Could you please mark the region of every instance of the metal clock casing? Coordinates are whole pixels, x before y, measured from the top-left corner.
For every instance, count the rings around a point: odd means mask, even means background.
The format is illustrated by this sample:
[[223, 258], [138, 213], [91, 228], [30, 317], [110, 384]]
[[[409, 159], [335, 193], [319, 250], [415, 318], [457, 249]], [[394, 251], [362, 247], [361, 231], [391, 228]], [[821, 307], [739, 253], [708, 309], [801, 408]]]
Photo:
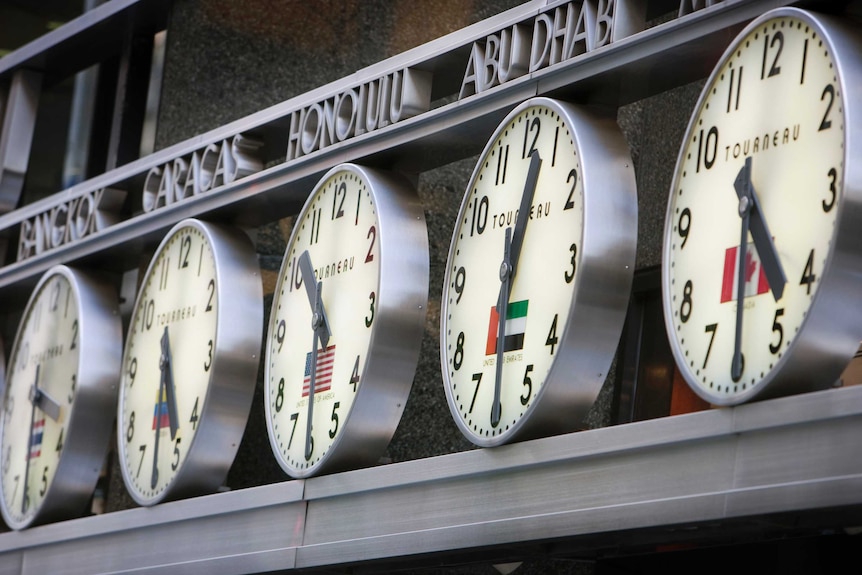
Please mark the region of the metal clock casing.
[[215, 491], [222, 483], [236, 454], [246, 424], [256, 382], [263, 319], [262, 286], [257, 258], [251, 241], [242, 230], [188, 218], [174, 226], [160, 243], [142, 279], [125, 342], [118, 413], [117, 438], [120, 463], [126, 488], [140, 505], [151, 505], [167, 500]]
[[[862, 45], [857, 31], [834, 19], [793, 8], [781, 8], [762, 15], [738, 34], [713, 70], [695, 108], [678, 158], [665, 221], [663, 264], [663, 302], [667, 332], [677, 364], [692, 390], [716, 406], [831, 387], [852, 356], [862, 337], [862, 310], [857, 301], [862, 288], [862, 174], [859, 163], [862, 123], [851, 88], [862, 84]], [[743, 214], [747, 215], [751, 231], [743, 236]], [[744, 306], [737, 306], [741, 286]]]
[[59, 264], [42, 276], [28, 301], [12, 347], [6, 375], [3, 416], [0, 425], [0, 477], [2, 481], [1, 511], [7, 524], [14, 529], [82, 515], [91, 497], [107, 453], [116, 402], [121, 356], [121, 326], [115, 290], [95, 275]]
[[[629, 296], [635, 260], [637, 208], [634, 174], [630, 156], [613, 116], [548, 98], [534, 98], [519, 105], [504, 119], [486, 145], [464, 195], [449, 250], [443, 292], [440, 334], [441, 369], [449, 408], [461, 432], [475, 444], [486, 447], [534, 437], [578, 430], [605, 380], [619, 340]], [[503, 343], [500, 347], [500, 298], [503, 288], [506, 249], [517, 251], [521, 242], [506, 308]], [[521, 204], [530, 212], [520, 225]], [[504, 360], [497, 385], [498, 358]]]
[[[274, 455], [284, 471], [294, 477], [303, 477], [374, 464], [384, 451], [396, 429], [411, 388], [424, 327], [429, 269], [427, 235], [423, 210], [412, 184], [400, 175], [353, 164], [341, 164], [323, 175], [295, 220], [276, 285], [267, 337], [265, 369], [265, 408], [269, 438]], [[317, 339], [312, 322], [317, 282], [320, 286], [320, 312], [326, 315], [327, 341]], [[305, 257], [310, 265], [303, 274], [301, 260]], [[315, 378], [313, 394], [311, 390], [312, 370]]]

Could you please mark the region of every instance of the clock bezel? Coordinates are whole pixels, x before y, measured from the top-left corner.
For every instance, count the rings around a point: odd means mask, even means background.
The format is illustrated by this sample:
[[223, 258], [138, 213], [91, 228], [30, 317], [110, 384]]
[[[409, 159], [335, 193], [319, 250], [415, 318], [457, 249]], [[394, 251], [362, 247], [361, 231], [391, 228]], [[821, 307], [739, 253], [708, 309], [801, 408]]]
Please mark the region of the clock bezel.
[[[608, 374], [617, 349], [628, 305], [635, 264], [637, 236], [637, 192], [631, 155], [613, 114], [608, 110], [585, 107], [546, 97], [534, 97], [519, 104], [496, 127], [480, 155], [463, 196], [457, 222], [462, 222], [470, 194], [497, 139], [515, 117], [533, 106], [547, 107], [559, 115], [568, 126], [579, 158], [581, 179], [583, 183], [583, 227], [578, 246], [579, 263], [567, 312], [568, 318], [559, 340], [559, 347], [544, 383], [524, 415], [507, 430], [492, 437], [475, 433], [461, 417], [453, 392], [446, 351], [448, 347], [447, 322], [449, 311], [447, 288], [451, 281], [451, 262], [458, 245], [458, 223], [454, 229], [447, 259], [441, 310], [440, 335], [440, 358], [444, 389], [451, 414], [460, 431], [472, 442], [481, 447], [492, 447], [523, 440], [576, 431], [584, 427], [584, 418], [594, 403]], [[481, 331], [487, 330], [487, 324], [475, 328]], [[499, 282], [497, 277], [486, 280]]]
[[156, 248], [141, 281], [142, 286], [155, 270], [154, 265], [171, 238], [190, 227], [202, 233], [212, 249], [216, 279], [216, 314], [212, 367], [205, 397], [200, 408], [199, 423], [180, 467], [164, 490], [152, 497], [146, 497], [135, 489], [126, 466], [123, 408], [128, 344], [135, 326], [134, 318], [144, 291], [139, 289], [125, 342], [117, 410], [117, 436], [120, 464], [127, 491], [137, 503], [144, 506], [214, 492], [222, 485], [233, 462], [245, 429], [252, 403], [257, 378], [263, 321], [263, 292], [259, 265], [252, 241], [242, 230], [225, 225], [190, 218], [181, 221], [170, 229]]
[[[406, 177], [399, 174], [351, 163], [344, 163], [331, 168], [319, 179], [294, 222], [302, 222], [314, 199], [330, 179], [345, 171], [362, 178], [375, 205], [380, 259], [375, 316], [366, 359], [352, 406], [342, 417], [337, 436], [319, 461], [305, 469], [296, 469], [283, 458], [272, 427], [273, 415], [269, 399], [271, 375], [270, 342], [274, 334], [276, 313], [271, 312], [268, 325], [265, 356], [264, 397], [267, 431], [272, 452], [283, 471], [293, 478], [304, 478], [373, 465], [384, 452], [398, 426], [411, 389], [419, 356], [426, 314], [429, 273], [428, 240], [424, 211], [414, 186]], [[272, 309], [276, 311], [289, 254], [300, 229], [295, 225], [287, 244], [274, 293]]]
[[[844, 305], [862, 290], [862, 281], [858, 273], [862, 265], [862, 168], [850, 161], [862, 153], [862, 121], [856, 118], [861, 112], [851, 106], [847, 86], [862, 85], [862, 59], [852, 55], [862, 53], [862, 37], [838, 19], [793, 7], [783, 7], [766, 12], [751, 22], [734, 37], [713, 68], [691, 114], [674, 170], [665, 220], [662, 275], [662, 294], [665, 325], [674, 359], [688, 385], [697, 395], [716, 406], [730, 406], [747, 402], [831, 388], [858, 348], [862, 333], [862, 308]], [[840, 89], [840, 101], [844, 115], [844, 140], [842, 184], [836, 207], [838, 211], [829, 253], [818, 279], [819, 284], [794, 339], [770, 372], [737, 394], [712, 393], [697, 384], [697, 377], [691, 373], [675, 333], [669, 265], [673, 232], [673, 200], [687, 145], [696, 126], [700, 111], [723, 67], [748, 35], [771, 20], [789, 17], [799, 19], [816, 31], [830, 51]]]
[[[10, 358], [16, 358], [23, 330], [43, 287], [56, 275], [62, 276], [69, 284], [78, 313], [78, 367], [75, 396], [69, 412], [63, 447], [53, 479], [39, 508], [27, 521], [19, 522], [12, 519], [7, 511], [5, 498], [0, 495], [0, 510], [7, 525], [16, 530], [81, 515], [93, 492], [108, 451], [114, 417], [122, 352], [122, 329], [116, 292], [113, 287], [93, 274], [63, 265], [57, 265], [48, 270], [39, 280], [28, 301], [14, 340]], [[0, 417], [0, 444], [5, 431], [5, 409]], [[4, 380], [3, 401], [9, 388]]]

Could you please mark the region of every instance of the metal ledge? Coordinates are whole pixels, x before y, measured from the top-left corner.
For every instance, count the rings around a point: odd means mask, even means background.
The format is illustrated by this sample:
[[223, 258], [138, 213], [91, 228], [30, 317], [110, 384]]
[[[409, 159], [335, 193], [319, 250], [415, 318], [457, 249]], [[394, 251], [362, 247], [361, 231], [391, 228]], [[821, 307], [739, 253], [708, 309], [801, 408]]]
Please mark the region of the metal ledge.
[[[325, 567], [346, 570], [358, 564], [415, 566], [473, 554], [490, 561], [517, 560], [544, 541], [571, 551], [587, 538], [591, 554], [627, 545], [672, 543], [684, 538], [726, 537], [755, 530], [787, 534], [801, 528], [843, 529], [862, 524], [862, 387], [851, 387], [559, 436], [492, 449], [472, 451], [214, 495], [82, 519], [0, 535], [0, 575], [43, 573], [169, 573], [202, 572], [227, 574]], [[840, 514], [822, 513], [840, 507]]]

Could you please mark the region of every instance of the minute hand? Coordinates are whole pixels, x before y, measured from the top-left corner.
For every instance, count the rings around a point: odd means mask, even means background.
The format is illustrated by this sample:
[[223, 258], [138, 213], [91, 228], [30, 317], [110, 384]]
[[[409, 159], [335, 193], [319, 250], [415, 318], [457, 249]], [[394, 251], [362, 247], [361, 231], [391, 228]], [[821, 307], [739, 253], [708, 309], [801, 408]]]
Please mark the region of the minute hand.
[[763, 214], [760, 202], [751, 178], [751, 169], [752, 163], [750, 155], [738, 174], [734, 183], [734, 187], [741, 204], [745, 202], [744, 197], [749, 202], [750, 232], [775, 301], [781, 300], [786, 282], [786, 276]]

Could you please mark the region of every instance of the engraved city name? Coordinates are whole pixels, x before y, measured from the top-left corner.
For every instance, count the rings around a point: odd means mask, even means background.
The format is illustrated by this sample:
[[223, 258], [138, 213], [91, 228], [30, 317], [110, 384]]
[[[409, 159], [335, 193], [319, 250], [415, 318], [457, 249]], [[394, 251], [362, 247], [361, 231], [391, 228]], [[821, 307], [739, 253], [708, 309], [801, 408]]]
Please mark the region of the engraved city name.
[[[287, 167], [303, 157], [432, 111], [432, 96], [457, 105], [467, 98], [480, 98], [485, 91], [579, 58], [645, 29], [648, 0], [579, 0], [552, 4], [504, 26], [471, 32], [464, 40], [432, 42], [408, 56], [394, 56], [387, 71], [387, 61], [349, 77], [331, 84], [331, 90], [301, 95], [249, 119], [233, 133], [228, 126], [197, 138], [206, 142], [189, 154], [188, 147], [174, 157], [158, 152], [149, 163], [143, 158], [135, 168], [118, 168], [110, 186], [73, 193], [63, 191], [47, 199], [42, 212], [16, 210], [0, 218], [0, 231], [18, 228], [17, 262], [26, 260], [97, 234], [117, 223], [137, 219], [218, 190], [277, 164]], [[679, 0], [677, 18], [717, 5], [721, 0]], [[6, 235], [0, 238], [0, 257], [5, 258]]]

